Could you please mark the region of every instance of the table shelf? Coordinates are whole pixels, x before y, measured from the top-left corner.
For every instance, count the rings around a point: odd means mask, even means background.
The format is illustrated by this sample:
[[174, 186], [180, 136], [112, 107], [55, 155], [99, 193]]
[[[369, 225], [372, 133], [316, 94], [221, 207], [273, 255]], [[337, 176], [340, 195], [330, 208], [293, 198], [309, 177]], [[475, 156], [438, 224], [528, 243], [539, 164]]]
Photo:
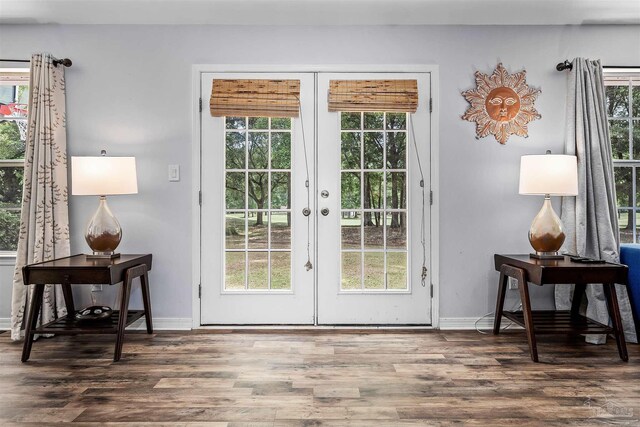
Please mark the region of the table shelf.
[[[613, 328], [588, 318], [582, 315], [576, 315], [572, 316], [570, 311], [532, 310], [533, 324], [534, 333], [545, 334], [607, 334], [615, 332]], [[520, 326], [525, 327], [524, 318], [524, 313], [521, 311], [504, 311], [503, 315]]]
[[[31, 334], [49, 334], [66, 335], [89, 334], [114, 334], [118, 332], [119, 310], [114, 310], [111, 315], [110, 319], [98, 322], [80, 321], [74, 318], [70, 318], [66, 316], [57, 319], [33, 330]], [[126, 326], [128, 326], [145, 315], [145, 310], [128, 310], [127, 317]]]

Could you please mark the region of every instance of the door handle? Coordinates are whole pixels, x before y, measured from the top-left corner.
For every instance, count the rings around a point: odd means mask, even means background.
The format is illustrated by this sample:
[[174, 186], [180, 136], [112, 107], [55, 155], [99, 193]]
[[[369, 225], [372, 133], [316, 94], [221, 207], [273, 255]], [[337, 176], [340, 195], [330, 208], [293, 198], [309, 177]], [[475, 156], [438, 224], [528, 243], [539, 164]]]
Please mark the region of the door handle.
[[321, 209], [321, 213], [323, 216], [327, 216], [329, 213], [330, 212], [328, 208], [327, 209], [326, 207]]

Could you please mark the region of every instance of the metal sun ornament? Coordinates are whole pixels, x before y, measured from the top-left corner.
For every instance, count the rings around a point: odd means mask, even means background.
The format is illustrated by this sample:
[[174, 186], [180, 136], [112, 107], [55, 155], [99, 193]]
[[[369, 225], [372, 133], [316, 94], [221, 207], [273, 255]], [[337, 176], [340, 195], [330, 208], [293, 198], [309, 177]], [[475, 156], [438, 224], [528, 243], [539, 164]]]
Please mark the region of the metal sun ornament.
[[476, 139], [492, 134], [500, 144], [505, 144], [510, 135], [514, 134], [524, 137], [528, 137], [528, 131], [527, 124], [531, 121], [542, 117], [534, 107], [534, 102], [542, 90], [532, 88], [526, 84], [526, 73], [525, 69], [510, 75], [500, 62], [491, 76], [477, 71], [475, 72], [476, 88], [461, 93], [470, 104], [470, 106], [461, 118], [476, 123]]

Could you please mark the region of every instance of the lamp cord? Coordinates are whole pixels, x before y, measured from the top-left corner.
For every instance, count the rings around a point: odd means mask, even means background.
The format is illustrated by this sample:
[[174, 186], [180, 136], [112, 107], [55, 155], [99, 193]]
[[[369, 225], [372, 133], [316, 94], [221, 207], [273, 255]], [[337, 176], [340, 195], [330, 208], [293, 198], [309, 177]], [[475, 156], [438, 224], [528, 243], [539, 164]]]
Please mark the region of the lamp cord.
[[303, 146], [306, 176], [305, 184], [307, 196], [307, 205], [303, 212], [307, 219], [307, 242], [306, 249], [308, 258], [305, 267], [307, 271], [313, 269], [313, 265], [311, 261], [310, 250], [310, 240], [311, 235], [310, 218], [311, 211], [310, 210], [310, 179], [309, 166], [305, 133], [301, 102], [299, 96], [295, 94], [295, 96], [298, 101], [299, 112]]
[[413, 115], [409, 113], [409, 123], [412, 135], [413, 145], [414, 145], [420, 176], [420, 183], [422, 198], [421, 232], [420, 232], [422, 251], [422, 259], [421, 282], [422, 286], [426, 288], [426, 283], [428, 275], [427, 262], [426, 232], [426, 221], [425, 217], [426, 211], [426, 193], [424, 177], [420, 156], [418, 149], [415, 132], [412, 119]]

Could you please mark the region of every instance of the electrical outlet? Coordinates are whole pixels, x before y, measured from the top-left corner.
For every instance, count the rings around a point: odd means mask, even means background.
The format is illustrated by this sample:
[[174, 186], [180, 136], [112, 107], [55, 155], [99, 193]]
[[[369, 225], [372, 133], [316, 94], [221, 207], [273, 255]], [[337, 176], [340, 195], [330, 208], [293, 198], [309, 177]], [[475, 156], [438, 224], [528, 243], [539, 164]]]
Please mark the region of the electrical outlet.
[[511, 290], [517, 290], [518, 288], [518, 282], [515, 278], [511, 277], [509, 277], [508, 280], [508, 289]]
[[91, 292], [102, 292], [102, 284], [98, 284], [96, 285], [91, 285]]

